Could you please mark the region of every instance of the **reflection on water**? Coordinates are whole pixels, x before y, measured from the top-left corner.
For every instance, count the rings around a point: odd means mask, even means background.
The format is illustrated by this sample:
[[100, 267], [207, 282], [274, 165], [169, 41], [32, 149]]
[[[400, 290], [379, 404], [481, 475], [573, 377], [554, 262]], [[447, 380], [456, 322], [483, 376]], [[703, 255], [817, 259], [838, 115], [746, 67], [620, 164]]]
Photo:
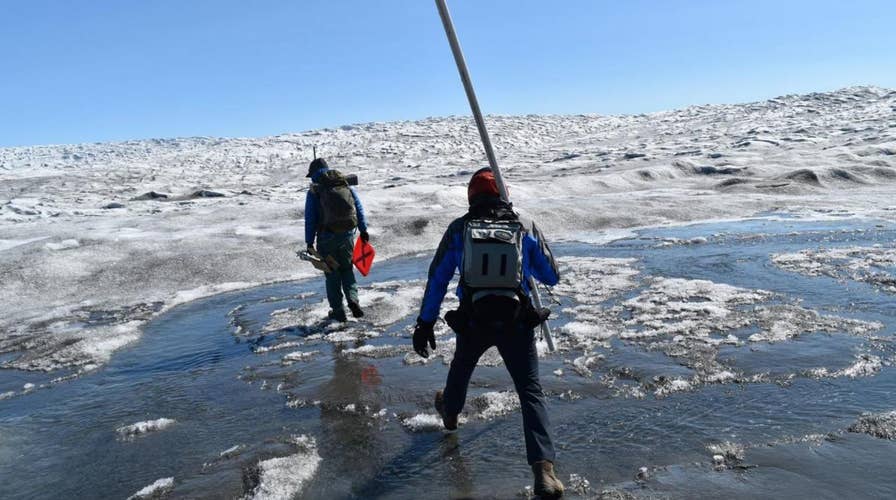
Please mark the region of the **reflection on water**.
[[[636, 237], [597, 247], [570, 243], [556, 247], [556, 254], [610, 259], [633, 258], [637, 272], [631, 287], [622, 286], [597, 307], [574, 311], [582, 297], [558, 294], [554, 327], [564, 351], [542, 358], [542, 383], [548, 395], [563, 480], [574, 474], [586, 479], [572, 495], [595, 496], [607, 487], [628, 495], [681, 497], [846, 496], [884, 497], [896, 490], [896, 477], [892, 473], [893, 441], [844, 432], [862, 413], [896, 410], [896, 350], [893, 345], [896, 297], [871, 283], [800, 274], [776, 267], [769, 255], [823, 247], [893, 245], [894, 227], [875, 223], [827, 223], [758, 220], [732, 224], [706, 224], [640, 232]], [[179, 307], [151, 322], [141, 341], [116, 355], [106, 368], [73, 381], [0, 400], [0, 498], [126, 497], [161, 478], [174, 477], [173, 497], [239, 497], [258, 481], [252, 472], [259, 461], [294, 454], [293, 436], [313, 436], [322, 463], [301, 497], [469, 498], [517, 496], [529, 483], [519, 411], [491, 408], [498, 417], [484, 418], [469, 408], [468, 421], [456, 434], [401, 425], [409, 417], [429, 418], [433, 391], [444, 383], [447, 368], [442, 357], [423, 365], [409, 351], [409, 328], [426, 260], [411, 257], [377, 265], [372, 276], [380, 285], [363, 282], [371, 317], [340, 329], [319, 319], [325, 310], [320, 282], [282, 284], [216, 296]], [[618, 333], [656, 328], [626, 302], [649, 291], [656, 278], [702, 280], [773, 293], [773, 297], [712, 314], [744, 316], [743, 327], [715, 332], [697, 341], [665, 338], [624, 338]], [[775, 342], [751, 342], [750, 336], [774, 327], [774, 306], [800, 312], [786, 317], [815, 329]], [[617, 334], [582, 344], [559, 328], [575, 314], [587, 314]], [[503, 365], [477, 367], [469, 398], [512, 387]], [[127, 440], [115, 439], [118, 427], [161, 418], [174, 419], [171, 426]], [[0, 393], [28, 382], [46, 376], [10, 371], [0, 373]], [[695, 297], [673, 307], [696, 308], [695, 317], [707, 317], [716, 297]], [[710, 445], [736, 446], [744, 451], [717, 463]], [[850, 320], [881, 323], [878, 329], [850, 331]], [[437, 338], [450, 357], [450, 334]]]

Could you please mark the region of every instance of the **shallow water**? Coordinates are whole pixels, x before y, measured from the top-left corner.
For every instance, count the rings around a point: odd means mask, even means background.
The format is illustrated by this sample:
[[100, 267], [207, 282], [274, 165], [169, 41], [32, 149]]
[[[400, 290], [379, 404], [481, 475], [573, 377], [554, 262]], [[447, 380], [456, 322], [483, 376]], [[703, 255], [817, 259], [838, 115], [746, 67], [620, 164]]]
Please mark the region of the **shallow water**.
[[[420, 365], [408, 351], [410, 328], [429, 256], [398, 259], [376, 265], [370, 278], [361, 280], [369, 317], [341, 328], [321, 322], [323, 285], [317, 281], [281, 284], [215, 296], [178, 307], [150, 322], [141, 340], [116, 354], [105, 368], [93, 374], [0, 401], [0, 498], [125, 498], [160, 478], [174, 477], [173, 497], [239, 497], [256, 487], [258, 461], [297, 453], [290, 438], [303, 434], [315, 438], [321, 466], [299, 495], [303, 498], [514, 497], [530, 484], [518, 409], [491, 406], [498, 416], [482, 419], [471, 399], [486, 393], [512, 388], [503, 366], [479, 366], [471, 384], [468, 421], [455, 435], [401, 424], [408, 417], [432, 413], [431, 394], [443, 384], [448, 367], [439, 359]], [[883, 328], [862, 335], [846, 331], [806, 332], [779, 342], [751, 342], [748, 337], [764, 328], [755, 324], [711, 333], [712, 338], [737, 337], [716, 347], [685, 341], [688, 352], [672, 357], [669, 343], [613, 338], [588, 350], [566, 339], [560, 329], [581, 297], [560, 295], [552, 323], [563, 351], [541, 358], [542, 382], [548, 396], [562, 479], [574, 473], [591, 482], [571, 494], [592, 497], [607, 489], [645, 497], [884, 497], [896, 495], [895, 442], [845, 431], [864, 412], [896, 411], [895, 295], [865, 282], [802, 275], [777, 268], [769, 255], [822, 247], [885, 245], [896, 242], [895, 226], [872, 221], [810, 222], [759, 219], [736, 223], [703, 224], [638, 232], [638, 236], [606, 245], [564, 244], [553, 248], [558, 255], [637, 259], [635, 285], [611, 297], [599, 306], [619, 329], [642, 330], [650, 326], [624, 324], [634, 314], [625, 303], [647, 290], [654, 277], [702, 280], [775, 293], [761, 305], [798, 307], [832, 317], [880, 322]], [[174, 425], [126, 439], [115, 431], [122, 426], [160, 418], [175, 419]], [[0, 392], [45, 380], [47, 375], [0, 371]], [[829, 375], [853, 366], [863, 355], [880, 361], [876, 369], [857, 377]], [[709, 446], [727, 442], [742, 448], [737, 457], [716, 464]], [[690, 388], [661, 395], [666, 380], [695, 380]], [[697, 382], [697, 377], [727, 370], [737, 376], [717, 383]], [[597, 356], [587, 372], [577, 373], [571, 362], [585, 354]], [[383, 347], [376, 353], [352, 350], [363, 346]], [[749, 318], [753, 304], [735, 307]], [[311, 353], [290, 363], [293, 352]], [[451, 342], [447, 334], [437, 339], [441, 347]]]

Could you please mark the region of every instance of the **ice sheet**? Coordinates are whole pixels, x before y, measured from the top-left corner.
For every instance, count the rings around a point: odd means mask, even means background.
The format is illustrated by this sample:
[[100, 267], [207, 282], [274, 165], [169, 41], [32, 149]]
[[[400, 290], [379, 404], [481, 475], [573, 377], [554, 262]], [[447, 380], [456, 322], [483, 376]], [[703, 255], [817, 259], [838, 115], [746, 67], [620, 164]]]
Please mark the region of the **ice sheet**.
[[[34, 369], [101, 366], [115, 349], [127, 344], [140, 329], [120, 330], [121, 341], [108, 340], [106, 353], [98, 355], [89, 348], [53, 357], [72, 336], [44, 326], [86, 306], [106, 311], [159, 303], [162, 309], [207, 294], [244, 286], [315, 276], [317, 272], [294, 256], [303, 246], [304, 171], [315, 145], [340, 169], [360, 175], [359, 192], [370, 218], [370, 233], [380, 259], [432, 251], [449, 221], [465, 211], [467, 176], [485, 163], [475, 129], [467, 116], [405, 122], [375, 123], [257, 138], [187, 138], [136, 140], [117, 143], [0, 148], [0, 304], [0, 352], [42, 348], [44, 361], [35, 361]], [[536, 220], [549, 240], [608, 241], [633, 228], [714, 219], [737, 219], [772, 210], [786, 210], [789, 216], [820, 218], [867, 217], [896, 220], [893, 187], [896, 177], [896, 133], [891, 125], [896, 93], [876, 87], [852, 87], [832, 92], [785, 96], [758, 103], [701, 106], [644, 115], [494, 116], [487, 118], [517, 207]], [[79, 337], [114, 336], [116, 332], [88, 329]], [[412, 310], [412, 300], [400, 299], [396, 315]], [[219, 192], [222, 197], [202, 197], [202, 190]], [[362, 301], [384, 300], [374, 292]], [[385, 316], [373, 321], [390, 322], [396, 317]]]

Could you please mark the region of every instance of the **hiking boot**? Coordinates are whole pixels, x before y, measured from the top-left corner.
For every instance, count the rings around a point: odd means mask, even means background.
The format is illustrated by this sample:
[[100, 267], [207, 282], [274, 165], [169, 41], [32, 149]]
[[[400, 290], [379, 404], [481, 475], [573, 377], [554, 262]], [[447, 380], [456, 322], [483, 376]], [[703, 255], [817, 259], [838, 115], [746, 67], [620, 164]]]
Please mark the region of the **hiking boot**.
[[458, 425], [458, 415], [447, 416], [445, 410], [443, 390], [438, 390], [435, 394], [435, 398], [434, 405], [436, 410], [441, 417], [446, 430], [453, 431], [457, 429]]
[[359, 303], [351, 301], [348, 301], [348, 306], [354, 318], [359, 318], [364, 316], [364, 312], [361, 308]]
[[340, 322], [346, 322], [347, 318], [345, 312], [342, 310], [330, 310], [327, 315], [328, 319], [333, 320]]
[[534, 492], [537, 497], [543, 499], [557, 499], [563, 496], [564, 486], [556, 476], [554, 470], [552, 461], [542, 460], [532, 464], [532, 468], [534, 476]]

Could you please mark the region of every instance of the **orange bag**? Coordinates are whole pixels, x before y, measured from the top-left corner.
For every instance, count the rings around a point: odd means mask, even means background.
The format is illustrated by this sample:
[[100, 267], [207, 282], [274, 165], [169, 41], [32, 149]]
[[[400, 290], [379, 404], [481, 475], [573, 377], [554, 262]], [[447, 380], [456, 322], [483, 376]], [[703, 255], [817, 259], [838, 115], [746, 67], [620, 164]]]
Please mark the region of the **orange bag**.
[[355, 244], [353, 252], [352, 262], [354, 265], [363, 276], [367, 276], [369, 274], [375, 255], [375, 248], [368, 242], [364, 242], [359, 236]]

